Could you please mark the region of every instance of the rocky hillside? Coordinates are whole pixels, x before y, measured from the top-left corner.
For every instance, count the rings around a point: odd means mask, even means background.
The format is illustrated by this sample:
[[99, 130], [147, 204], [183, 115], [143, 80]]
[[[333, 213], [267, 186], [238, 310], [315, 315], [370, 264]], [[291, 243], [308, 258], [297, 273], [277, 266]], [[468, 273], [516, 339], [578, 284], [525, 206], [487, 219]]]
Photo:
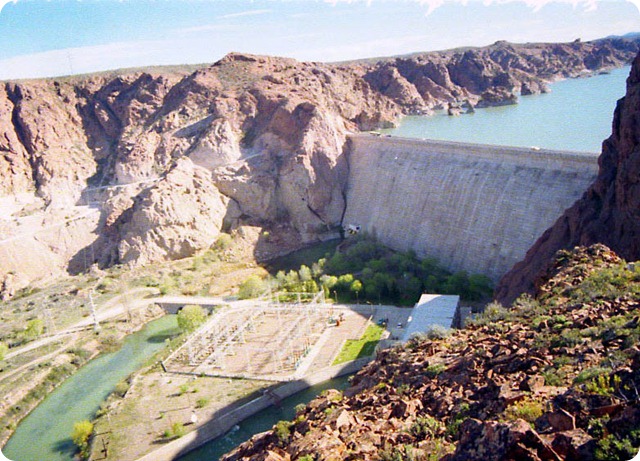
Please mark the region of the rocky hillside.
[[[391, 125], [400, 114], [428, 112], [436, 108], [513, 103], [517, 95], [546, 91], [547, 82], [624, 65], [636, 54], [640, 40], [609, 39], [566, 44], [518, 45], [499, 42], [487, 48], [456, 50], [368, 62], [334, 64], [304, 63], [288, 59], [231, 54], [214, 64], [187, 75], [154, 71], [34, 81], [5, 82], [0, 87], [0, 201], [2, 238], [0, 242], [0, 285], [7, 294], [41, 276], [85, 270], [91, 265], [140, 264], [186, 256], [213, 243], [221, 228], [232, 229], [244, 223], [260, 226], [267, 230], [256, 244], [259, 258], [335, 234], [345, 208], [344, 191], [348, 168], [343, 154], [347, 132]], [[36, 252], [46, 264], [31, 264], [23, 257]]]
[[497, 299], [507, 304], [522, 292], [534, 293], [557, 250], [576, 246], [600, 243], [606, 244], [623, 257], [630, 260], [640, 260], [640, 54], [635, 60], [628, 80], [626, 96], [618, 102], [614, 116], [612, 134], [603, 144], [603, 149], [599, 161], [599, 173], [595, 182], [576, 203], [559, 218], [555, 225], [545, 232], [528, 252], [525, 259], [504, 276], [496, 290]]
[[339, 460], [413, 460], [470, 461], [515, 460], [630, 460], [640, 449], [640, 350], [637, 343], [640, 338], [640, 264], [628, 264], [603, 245], [560, 252], [536, 299], [522, 296], [509, 311], [494, 304], [468, 328], [442, 338], [442, 332], [434, 331], [429, 339], [414, 339], [404, 346], [379, 352], [377, 359], [352, 378], [351, 387], [344, 392], [329, 391], [299, 411], [294, 421], [280, 421], [272, 430], [255, 436], [222, 459], [226, 461]]

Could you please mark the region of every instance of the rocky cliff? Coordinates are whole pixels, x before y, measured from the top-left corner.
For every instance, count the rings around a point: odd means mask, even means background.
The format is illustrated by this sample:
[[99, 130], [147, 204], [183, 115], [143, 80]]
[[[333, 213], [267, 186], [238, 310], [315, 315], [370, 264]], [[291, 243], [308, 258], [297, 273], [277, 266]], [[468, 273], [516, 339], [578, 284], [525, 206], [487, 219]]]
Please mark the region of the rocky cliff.
[[640, 54], [635, 60], [628, 80], [626, 96], [618, 102], [613, 121], [612, 135], [604, 141], [602, 153], [599, 159], [599, 172], [596, 180], [579, 200], [561, 216], [555, 224], [542, 235], [527, 253], [526, 258], [502, 278], [496, 290], [496, 298], [506, 304], [523, 292], [533, 293], [551, 263], [553, 255], [560, 249], [572, 248], [577, 245], [588, 245], [599, 242], [607, 245], [625, 258], [632, 260], [640, 260]]
[[223, 461], [366, 460], [499, 461], [507, 460], [554, 461], [628, 460], [637, 454], [640, 444], [640, 405], [637, 391], [640, 381], [639, 320], [640, 271], [601, 245], [560, 253], [537, 298], [522, 297], [510, 311], [493, 305], [473, 325], [443, 338], [442, 331], [433, 332], [430, 339], [413, 339], [405, 345], [380, 352], [377, 359], [353, 377], [346, 391], [330, 390], [296, 413], [294, 421], [281, 421], [270, 431], [257, 435], [224, 457]]
[[[499, 42], [487, 48], [456, 50], [368, 62], [332, 64], [304, 63], [289, 59], [230, 54], [216, 63], [189, 74], [141, 72], [35, 81], [6, 82], [0, 86], [0, 207], [9, 211], [2, 217], [3, 245], [21, 238], [21, 248], [43, 251], [39, 236], [72, 219], [85, 238], [70, 239], [63, 245], [46, 245], [46, 250], [59, 262], [40, 271], [42, 275], [84, 270], [92, 264], [128, 263], [132, 265], [185, 256], [210, 245], [223, 227], [230, 229], [246, 222], [269, 229], [273, 238], [285, 234], [288, 249], [335, 234], [345, 208], [344, 190], [348, 169], [343, 153], [346, 132], [391, 125], [401, 114], [427, 112], [435, 108], [468, 104], [498, 104], [513, 102], [517, 95], [545, 91], [548, 81], [619, 66], [630, 61], [638, 49], [638, 41], [611, 39], [585, 43], [520, 45]], [[0, 262], [0, 285], [9, 275], [23, 284], [38, 278], [36, 267], [25, 279], [20, 263]], [[82, 204], [100, 212], [100, 219], [83, 220]]]

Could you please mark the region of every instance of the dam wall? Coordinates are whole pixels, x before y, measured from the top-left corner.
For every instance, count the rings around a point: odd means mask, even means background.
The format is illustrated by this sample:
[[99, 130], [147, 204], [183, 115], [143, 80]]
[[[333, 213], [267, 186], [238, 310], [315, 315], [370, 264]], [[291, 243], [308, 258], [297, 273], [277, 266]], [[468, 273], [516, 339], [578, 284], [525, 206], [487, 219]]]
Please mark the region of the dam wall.
[[342, 225], [356, 225], [388, 246], [401, 251], [414, 250], [419, 257], [434, 257], [449, 270], [483, 274], [496, 281], [517, 262], [523, 259], [527, 251], [542, 233], [560, 217], [564, 210], [573, 204], [594, 181], [598, 170], [597, 154], [552, 151], [533, 148], [518, 148], [392, 137], [367, 134], [354, 134], [349, 137], [350, 145], [347, 154], [350, 169], [346, 194], [347, 205]]

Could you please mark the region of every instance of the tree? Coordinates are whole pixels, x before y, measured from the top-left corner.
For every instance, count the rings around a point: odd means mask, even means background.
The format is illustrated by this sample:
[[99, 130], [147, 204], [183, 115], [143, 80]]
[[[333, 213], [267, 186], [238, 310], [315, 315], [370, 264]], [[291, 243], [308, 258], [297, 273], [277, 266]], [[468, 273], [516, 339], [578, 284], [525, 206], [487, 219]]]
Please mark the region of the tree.
[[298, 272], [299, 274], [299, 278], [301, 282], [307, 282], [311, 280], [312, 280], [312, 274], [311, 269], [307, 266], [305, 265], [301, 265], [299, 270]]
[[361, 282], [360, 281], [356, 279], [351, 283], [350, 290], [356, 294], [357, 301], [359, 302], [359, 292], [362, 291], [363, 286]]
[[178, 313], [177, 319], [179, 328], [184, 331], [189, 332], [194, 330], [206, 320], [207, 314], [203, 307], [199, 305], [185, 305]]
[[4, 358], [6, 354], [8, 351], [8, 346], [5, 344], [0, 342], [0, 361], [4, 360]]
[[73, 443], [77, 446], [80, 451], [81, 456], [86, 459], [89, 455], [88, 450], [89, 446], [88, 441], [93, 432], [94, 426], [89, 420], [84, 420], [79, 422], [74, 423], [73, 430], [71, 436]]
[[266, 291], [267, 287], [266, 282], [262, 278], [257, 275], [252, 275], [244, 282], [240, 285], [239, 290], [238, 297], [241, 299], [248, 299], [257, 297], [261, 295]]

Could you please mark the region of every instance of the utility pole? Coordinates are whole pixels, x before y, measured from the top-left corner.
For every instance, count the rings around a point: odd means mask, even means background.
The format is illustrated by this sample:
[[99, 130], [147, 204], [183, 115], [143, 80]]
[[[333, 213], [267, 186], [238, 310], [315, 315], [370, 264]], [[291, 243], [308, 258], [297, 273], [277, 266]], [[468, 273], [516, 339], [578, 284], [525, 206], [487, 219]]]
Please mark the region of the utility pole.
[[90, 303], [92, 316], [94, 321], [94, 332], [97, 333], [100, 331], [100, 326], [97, 318], [97, 314], [95, 304], [93, 298], [93, 287], [89, 293], [89, 295]]

